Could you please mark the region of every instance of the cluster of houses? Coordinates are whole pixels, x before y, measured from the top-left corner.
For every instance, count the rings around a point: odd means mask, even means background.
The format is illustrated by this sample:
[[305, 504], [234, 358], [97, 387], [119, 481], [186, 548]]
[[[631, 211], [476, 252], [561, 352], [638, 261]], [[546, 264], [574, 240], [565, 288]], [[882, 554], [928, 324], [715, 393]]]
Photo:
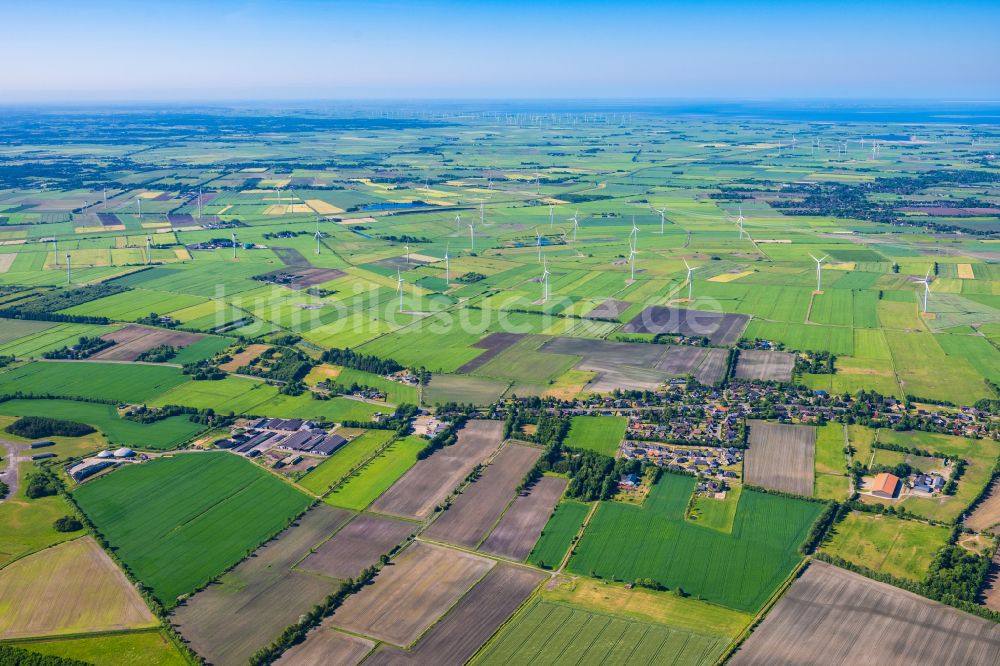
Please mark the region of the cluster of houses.
[[905, 484], [902, 479], [891, 473], [884, 472], [876, 475], [866, 486], [871, 495], [887, 499], [895, 499], [899, 497], [906, 486], [910, 486], [911, 492], [930, 495], [942, 492], [946, 484], [945, 479], [939, 474], [934, 473], [928, 474], [921, 473], [909, 476]]
[[259, 418], [234, 424], [230, 437], [217, 441], [216, 445], [233, 451], [248, 457], [255, 457], [267, 451], [274, 449], [285, 451], [294, 456], [301, 454], [320, 456], [329, 456], [347, 442], [345, 438], [317, 427], [313, 421], [299, 419]]
[[620, 448], [623, 458], [650, 462], [675, 471], [680, 471], [702, 477], [713, 477], [717, 479], [736, 479], [739, 475], [735, 470], [743, 458], [742, 451], [733, 447], [725, 448], [695, 448], [684, 446], [672, 446], [640, 441], [625, 440]]

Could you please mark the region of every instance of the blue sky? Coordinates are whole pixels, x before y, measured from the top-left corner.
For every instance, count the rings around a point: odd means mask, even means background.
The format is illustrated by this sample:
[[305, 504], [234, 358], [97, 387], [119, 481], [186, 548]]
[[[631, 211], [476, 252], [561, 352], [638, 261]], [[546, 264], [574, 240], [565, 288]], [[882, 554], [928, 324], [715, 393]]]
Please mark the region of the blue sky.
[[11, 102], [58, 101], [163, 101], [372, 98], [906, 98], [1000, 100], [1000, 2], [645, 2], [630, 0], [611, 2], [427, 2], [286, 0], [139, 2], [6, 2], [0, 51], [0, 100]]

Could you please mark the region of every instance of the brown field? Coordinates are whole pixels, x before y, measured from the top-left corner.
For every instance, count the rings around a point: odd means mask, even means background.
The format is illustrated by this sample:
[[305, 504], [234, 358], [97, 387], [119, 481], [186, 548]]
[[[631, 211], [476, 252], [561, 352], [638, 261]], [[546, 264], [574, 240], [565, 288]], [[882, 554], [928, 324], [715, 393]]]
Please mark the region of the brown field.
[[372, 641], [326, 628], [321, 628], [310, 633], [305, 641], [292, 647], [275, 663], [280, 666], [316, 666], [320, 664], [327, 666], [353, 666], [361, 661], [376, 644]]
[[337, 582], [332, 579], [293, 571], [292, 566], [349, 518], [350, 512], [320, 504], [221, 578], [219, 583], [212, 584], [178, 607], [172, 617], [172, 622], [197, 652], [216, 666], [235, 666], [245, 663], [254, 652], [274, 639], [281, 631], [337, 587]]
[[957, 264], [957, 274], [960, 279], [975, 279], [975, 275], [972, 264]]
[[615, 389], [641, 389], [652, 390], [657, 388], [671, 376], [658, 367], [670, 346], [578, 338], [554, 337], [538, 348], [543, 352], [580, 356], [583, 360], [576, 366], [576, 370], [596, 372], [596, 378], [586, 387], [588, 391], [609, 392]]
[[415, 531], [415, 525], [408, 522], [362, 514], [348, 524], [301, 562], [297, 568], [305, 571], [342, 579], [356, 577], [365, 568], [377, 563], [380, 557], [402, 542]]
[[519, 561], [524, 560], [530, 553], [567, 485], [567, 479], [547, 476], [537, 481], [528, 494], [517, 497], [495, 528], [483, 544], [481, 550], [485, 552]]
[[618, 317], [630, 307], [632, 303], [625, 301], [609, 298], [603, 302], [584, 316], [588, 318], [593, 318], [612, 319]]
[[10, 268], [17, 256], [17, 253], [4, 253], [0, 255], [0, 273], [6, 273]]
[[227, 372], [233, 372], [257, 359], [262, 353], [271, 346], [263, 344], [252, 344], [245, 347], [244, 351], [232, 356], [232, 360], [226, 363], [219, 365], [219, 368]]
[[994, 554], [989, 572], [986, 578], [986, 583], [980, 595], [980, 602], [988, 608], [994, 611], [1000, 612], [1000, 552]]
[[418, 541], [414, 543], [389, 565], [383, 568], [372, 584], [348, 598], [327, 622], [331, 625], [351, 632], [374, 637], [399, 646], [407, 646], [414, 641], [495, 565], [494, 561], [466, 553]]
[[456, 544], [469, 548], [475, 548], [489, 532], [513, 498], [516, 487], [542, 454], [541, 449], [513, 444], [508, 444], [482, 473], [481, 477], [464, 490], [453, 503], [424, 533], [428, 538]]
[[486, 577], [467, 594], [444, 619], [429, 630], [409, 652], [383, 645], [366, 662], [374, 665], [411, 663], [418, 664], [437, 664], [443, 666], [464, 664], [518, 608], [546, 576], [539, 571], [499, 563]]
[[744, 478], [747, 483], [785, 492], [812, 497], [814, 481], [814, 466], [816, 429], [809, 426], [798, 426], [768, 423], [761, 421], [750, 421], [750, 436], [744, 464]]
[[794, 365], [794, 354], [785, 352], [774, 352], [759, 350], [744, 350], [740, 353], [735, 372], [735, 376], [742, 379], [780, 381], [790, 381]]
[[0, 639], [46, 636], [131, 629], [157, 626], [158, 622], [135, 589], [116, 565], [89, 535], [45, 549], [16, 561], [0, 570]]
[[721, 380], [725, 370], [727, 351], [723, 349], [685, 346], [668, 347], [664, 357], [657, 367], [669, 374], [676, 376], [693, 375], [700, 382], [706, 384], [715, 384]]
[[273, 276], [281, 274], [294, 276], [288, 281], [280, 285], [295, 290], [299, 290], [325, 283], [346, 275], [343, 271], [336, 269], [325, 269], [291, 264], [285, 268], [270, 272], [257, 277]]
[[456, 372], [461, 373], [469, 373], [482, 366], [487, 362], [523, 338], [525, 334], [499, 332], [495, 332], [488, 335], [484, 338], [473, 344], [472, 347], [485, 349], [485, 352], [461, 366]]
[[128, 325], [120, 329], [103, 335], [102, 339], [116, 341], [115, 345], [90, 357], [93, 360], [133, 361], [143, 352], [161, 345], [169, 345], [175, 347], [185, 347], [201, 340], [204, 336], [192, 333], [147, 328], [139, 325]]
[[689, 336], [707, 336], [713, 344], [723, 346], [731, 345], [738, 340], [749, 319], [746, 315], [721, 313], [660, 306], [650, 306], [641, 312], [623, 327], [623, 332], [652, 334], [663, 333], [679, 334]]
[[792, 586], [729, 662], [734, 665], [775, 665], [910, 664], [962, 664], [966, 666], [1000, 665], [1000, 625], [913, 594], [816, 560]]
[[1000, 477], [992, 483], [987, 494], [978, 504], [970, 515], [965, 518], [964, 524], [971, 529], [982, 532], [1000, 524]]
[[440, 450], [420, 461], [374, 502], [370, 509], [375, 512], [417, 519], [426, 519], [433, 511], [473, 469], [476, 465], [481, 463], [501, 444], [503, 424], [499, 421], [471, 420], [459, 432], [457, 444]]

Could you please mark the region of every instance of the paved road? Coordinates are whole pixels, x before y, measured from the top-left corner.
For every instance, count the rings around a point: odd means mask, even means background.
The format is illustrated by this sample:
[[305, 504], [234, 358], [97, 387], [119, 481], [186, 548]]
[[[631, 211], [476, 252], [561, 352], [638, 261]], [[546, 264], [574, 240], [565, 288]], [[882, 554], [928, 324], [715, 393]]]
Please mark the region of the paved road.
[[[12, 497], [16, 494], [18, 487], [18, 477], [17, 470], [21, 462], [28, 460], [27, 456], [20, 455], [27, 447], [23, 444], [18, 444], [5, 440], [0, 439], [0, 444], [7, 450], [4, 454], [6, 461], [6, 467], [0, 474], [0, 480], [7, 484], [9, 488], [9, 492], [8, 497]], [[0, 502], [4, 501], [0, 498]]]

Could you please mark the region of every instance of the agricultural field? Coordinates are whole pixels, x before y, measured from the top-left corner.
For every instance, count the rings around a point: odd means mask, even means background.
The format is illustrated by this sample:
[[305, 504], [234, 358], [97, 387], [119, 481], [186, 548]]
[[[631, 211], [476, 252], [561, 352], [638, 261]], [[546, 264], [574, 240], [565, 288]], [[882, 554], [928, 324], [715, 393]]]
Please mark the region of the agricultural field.
[[624, 436], [628, 421], [624, 417], [606, 416], [574, 417], [564, 444], [570, 448], [595, 451], [610, 456], [615, 455]]
[[797, 549], [822, 508], [820, 504], [743, 490], [731, 534], [694, 525], [684, 520], [685, 509], [694, 487], [694, 479], [666, 473], [652, 490], [641, 507], [615, 502], [603, 502], [591, 519], [568, 564], [569, 571], [583, 575], [595, 575], [605, 579], [632, 581], [639, 578], [650, 578], [671, 589], [678, 588], [708, 601], [739, 610], [757, 610], [800, 560]]
[[[989, 628], [940, 607], [814, 562], [793, 582], [806, 542], [855, 566], [920, 584], [956, 522], [969, 529], [959, 544], [987, 557], [1000, 521], [995, 432], [1000, 412], [1000, 205], [995, 112], [972, 109], [738, 103], [716, 106], [443, 103], [262, 108], [238, 104], [179, 111], [139, 109], [7, 114], [0, 131], [0, 429], [27, 415], [88, 424], [98, 431], [78, 438], [41, 433], [71, 426], [34, 419], [38, 437], [1, 436], [0, 467], [14, 492], [0, 500], [0, 639], [101, 665], [185, 661], [123, 576], [128, 574], [157, 599], [198, 658], [222, 666], [243, 664], [345, 581], [376, 565], [379, 574], [278, 659], [276, 663], [715, 663], [776, 592], [783, 594], [732, 663], [975, 661], [997, 649]], [[826, 502], [852, 496], [852, 465], [891, 467], [904, 463], [957, 475], [946, 493], [859, 500], [905, 510], [905, 516], [851, 511], [824, 534], [810, 533]], [[66, 472], [78, 457], [120, 447], [134, 449], [136, 457], [77, 484]], [[314, 426], [348, 441], [320, 452], [271, 433], [240, 454], [246, 430], [289, 433]], [[71, 493], [28, 498], [25, 485], [44, 467]], [[423, 455], [430, 437], [456, 418], [465, 421], [454, 442]], [[90, 520], [82, 531], [57, 532], [53, 521], [77, 510]], [[408, 433], [409, 406], [419, 406], [429, 437]], [[144, 423], [119, 416], [130, 405], [145, 405]], [[95, 547], [104, 540], [125, 571]], [[541, 474], [519, 489], [537, 460]], [[167, 406], [188, 411], [157, 419]]]
[[193, 596], [175, 610], [170, 621], [200, 654], [219, 666], [244, 664], [252, 653], [267, 643], [284, 628], [321, 600], [336, 587], [335, 581], [295, 571], [292, 567], [350, 518], [349, 512], [318, 504], [247, 559], [221, 576], [219, 580]]
[[[872, 659], [896, 664], [921, 659], [981, 666], [995, 663], [1000, 631], [996, 624], [905, 591], [820, 562], [812, 562], [732, 658], [732, 664], [842, 664]], [[954, 641], [955, 635], [963, 635], [963, 641]]]
[[118, 567], [93, 539], [87, 536], [53, 546], [16, 561], [0, 570], [0, 639], [66, 635], [154, 627], [159, 624], [139, 594]]
[[[226, 453], [188, 453], [161, 458], [124, 468], [84, 484], [73, 493], [74, 499], [128, 567], [166, 607], [175, 606], [180, 596], [196, 590], [283, 528], [309, 505], [308, 496], [243, 459]], [[239, 520], [248, 512], [253, 512], [254, 521]]]
[[749, 447], [746, 453], [744, 468], [744, 478], [747, 483], [775, 490], [807, 496], [813, 495], [816, 429], [808, 426], [795, 426], [754, 421], [748, 424], [750, 428]]
[[887, 516], [857, 512], [851, 512], [831, 530], [822, 551], [877, 572], [915, 581], [923, 580], [937, 551], [947, 543], [949, 538], [949, 528], [911, 520], [902, 520]]

